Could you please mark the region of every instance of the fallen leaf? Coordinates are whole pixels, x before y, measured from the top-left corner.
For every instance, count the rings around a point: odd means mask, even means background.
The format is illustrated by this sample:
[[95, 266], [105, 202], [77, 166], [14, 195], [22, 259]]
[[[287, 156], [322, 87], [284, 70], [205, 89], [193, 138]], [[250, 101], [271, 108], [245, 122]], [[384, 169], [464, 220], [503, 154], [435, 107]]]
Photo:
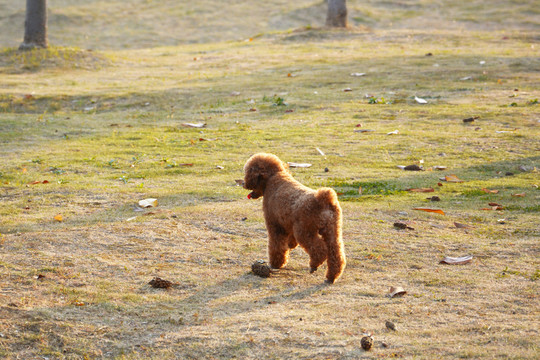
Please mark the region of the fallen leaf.
[[488, 205], [492, 207], [498, 207], [503, 205], [493, 202], [488, 203]]
[[406, 294], [407, 292], [401, 287], [392, 287], [394, 286], [390, 287], [388, 296], [391, 298], [398, 297], [400, 297]]
[[472, 117], [471, 117], [463, 119], [463, 122], [466, 123], [473, 122], [480, 117], [478, 116], [474, 116]]
[[143, 208], [155, 207], [158, 205], [157, 200], [158, 199], [151, 198], [147, 198], [149, 199], [145, 199], [138, 202], [139, 206]]
[[181, 125], [185, 127], [200, 128], [202, 128], [206, 126], [206, 123], [182, 123]]
[[454, 224], [456, 228], [460, 228], [464, 229], [471, 228], [471, 226], [469, 225], [456, 222], [454, 222]]
[[505, 208], [502, 206], [498, 205], [496, 206], [492, 206], [489, 208], [482, 208], [481, 210], [491, 211], [492, 210], [502, 210]]
[[357, 77], [365, 76], [367, 74], [365, 73], [351, 73], [350, 76]]
[[345, 92], [350, 92], [353, 90], [350, 88], [346, 88], [342, 90]]
[[386, 328], [393, 331], [396, 331], [396, 327], [394, 323], [390, 321], [386, 321], [385, 324]]
[[218, 165], [217, 164], [215, 168], [221, 170], [225, 169], [224, 168], [223, 166]]
[[411, 188], [406, 190], [406, 191], [415, 192], [425, 193], [430, 192], [434, 192], [434, 189], [432, 188]]
[[285, 110], [285, 113], [290, 113], [294, 112], [294, 109], [289, 109]]
[[515, 193], [517, 194], [513, 194], [510, 196], [517, 197], [525, 197], [526, 193]]
[[216, 141], [220, 139], [217, 138], [207, 138], [209, 139], [205, 138], [199, 138], [199, 141]]
[[180, 163], [182, 164], [178, 164], [178, 166], [182, 166], [187, 167], [193, 166], [193, 163]]
[[48, 180], [44, 180], [42, 181], [34, 181], [30, 183], [29, 184], [29, 185], [42, 184], [48, 184], [49, 182]]
[[431, 196], [433, 197], [428, 197], [427, 200], [429, 200], [433, 202], [440, 201], [441, 201], [440, 197], [438, 196]]
[[135, 217], [131, 217], [125, 220], [127, 221], [127, 222], [135, 220], [137, 217], [136, 215]]
[[395, 135], [399, 133], [399, 131], [397, 130], [393, 130], [395, 131], [388, 132], [387, 135]]
[[486, 193], [490, 193], [495, 194], [499, 193], [499, 190], [491, 190], [486, 188], [482, 188], [482, 192], [483, 191]]
[[462, 81], [471, 80], [472, 78], [472, 76], [467, 76], [459, 79]]
[[469, 255], [461, 257], [446, 257], [439, 262], [441, 264], [457, 265], [466, 264], [471, 262], [473, 258], [473, 256]]
[[504, 130], [496, 131], [496, 133], [500, 134], [505, 133], [509, 133], [516, 132], [517, 130], [517, 128], [516, 128], [512, 130]]
[[405, 223], [400, 222], [396, 222], [392, 225], [396, 228], [399, 229], [406, 229], [413, 230], [415, 229], [409, 226]]
[[356, 129], [358, 130], [354, 130], [354, 132], [363, 133], [373, 132], [376, 130], [366, 129]]
[[254, 112], [258, 111], [257, 110], [256, 108], [250, 108], [249, 111]]
[[312, 166], [312, 164], [306, 163], [302, 163], [288, 162], [289, 167], [294, 168], [308, 168]]
[[441, 187], [444, 185], [440, 182], [439, 182], [436, 184], [440, 187]]
[[422, 171], [423, 169], [424, 168], [420, 166], [415, 164], [413, 164], [404, 167], [403, 170], [410, 171]]
[[59, 215], [54, 216], [54, 220], [60, 222], [64, 221], [63, 220], [63, 218], [61, 214], [57, 214]]
[[445, 166], [434, 166], [433, 169], [435, 170], [442, 171], [440, 170], [445, 170], [448, 168]]
[[426, 104], [428, 103], [425, 99], [421, 98], [419, 98], [416, 96], [415, 95], [414, 99], [417, 103], [422, 104]]
[[415, 210], [428, 212], [439, 213], [437, 214], [445, 215], [444, 211], [440, 209], [424, 208], [417, 207], [412, 209]]
[[440, 180], [445, 180], [443, 181], [454, 183], [463, 183], [464, 181], [460, 179], [454, 174], [450, 175], [446, 175], [443, 179]]

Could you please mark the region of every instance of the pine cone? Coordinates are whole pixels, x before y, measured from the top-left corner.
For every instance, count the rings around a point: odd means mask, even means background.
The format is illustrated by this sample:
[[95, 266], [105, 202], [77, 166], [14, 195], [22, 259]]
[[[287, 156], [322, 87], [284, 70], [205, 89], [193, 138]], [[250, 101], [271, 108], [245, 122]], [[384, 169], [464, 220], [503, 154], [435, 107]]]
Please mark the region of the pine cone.
[[165, 280], [158, 277], [156, 277], [150, 281], [149, 284], [154, 288], [163, 288], [167, 289], [171, 287], [173, 284], [171, 281]]
[[372, 348], [373, 342], [373, 338], [370, 336], [364, 336], [361, 340], [361, 347], [366, 351], [370, 350]]
[[269, 277], [271, 272], [269, 267], [264, 261], [260, 260], [252, 264], [252, 272], [256, 275], [265, 278]]

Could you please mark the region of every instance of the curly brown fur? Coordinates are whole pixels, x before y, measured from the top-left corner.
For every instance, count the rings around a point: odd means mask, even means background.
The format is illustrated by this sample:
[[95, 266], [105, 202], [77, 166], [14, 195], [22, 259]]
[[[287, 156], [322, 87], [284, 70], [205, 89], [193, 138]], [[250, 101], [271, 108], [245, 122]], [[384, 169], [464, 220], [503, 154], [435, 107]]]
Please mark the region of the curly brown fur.
[[244, 167], [244, 187], [252, 191], [247, 197], [256, 199], [263, 196], [263, 210], [269, 238], [268, 247], [270, 265], [277, 269], [281, 268], [287, 263], [290, 251], [299, 245], [309, 254], [311, 272], [316, 271], [319, 266], [327, 260], [326, 282], [333, 283], [341, 276], [346, 264], [344, 248], [341, 231], [342, 225], [341, 209], [335, 191], [329, 188], [314, 190], [303, 185], [294, 179], [285, 166], [277, 156], [265, 153], [260, 153], [252, 156], [246, 163]]

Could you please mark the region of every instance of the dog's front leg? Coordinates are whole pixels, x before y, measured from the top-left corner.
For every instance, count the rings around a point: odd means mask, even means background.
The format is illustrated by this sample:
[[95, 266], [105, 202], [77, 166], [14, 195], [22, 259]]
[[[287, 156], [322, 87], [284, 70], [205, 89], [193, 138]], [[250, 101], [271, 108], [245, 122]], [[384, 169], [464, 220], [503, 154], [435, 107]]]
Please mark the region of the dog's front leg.
[[275, 269], [279, 269], [286, 265], [289, 257], [289, 253], [290, 249], [288, 240], [289, 238], [288, 234], [285, 233], [284, 229], [277, 225], [267, 224], [269, 239], [268, 246], [269, 260], [271, 267]]

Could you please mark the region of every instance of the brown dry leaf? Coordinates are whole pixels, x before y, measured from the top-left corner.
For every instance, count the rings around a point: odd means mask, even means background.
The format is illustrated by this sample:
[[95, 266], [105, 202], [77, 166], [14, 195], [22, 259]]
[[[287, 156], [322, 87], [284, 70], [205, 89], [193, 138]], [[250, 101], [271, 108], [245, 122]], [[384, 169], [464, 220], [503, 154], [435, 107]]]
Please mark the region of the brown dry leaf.
[[482, 208], [481, 210], [491, 211], [492, 210], [502, 210], [505, 208], [502, 206], [493, 206], [489, 208]]
[[59, 215], [54, 216], [54, 220], [60, 222], [64, 221], [63, 220], [63, 218], [61, 214], [57, 214]]
[[193, 163], [180, 163], [182, 164], [178, 164], [178, 166], [185, 166], [183, 167], [193, 166]]
[[485, 188], [480, 189], [486, 193], [490, 193], [495, 194], [499, 193], [499, 190], [492, 190]]
[[527, 194], [523, 193], [516, 193], [518, 194], [513, 194], [510, 196], [517, 197], [523, 197]]
[[363, 133], [375, 132], [375, 130], [369, 129], [357, 129], [359, 130], [354, 130], [354, 132]]
[[503, 205], [493, 202], [488, 203], [488, 205], [492, 207], [498, 207]]
[[440, 209], [424, 208], [417, 207], [412, 209], [415, 210], [428, 212], [439, 213], [437, 214], [445, 215], [444, 211]]
[[392, 225], [396, 228], [399, 229], [404, 229], [413, 230], [415, 229], [409, 226], [405, 223], [400, 222], [396, 222]]
[[207, 138], [209, 139], [205, 138], [199, 138], [199, 141], [215, 141], [219, 139], [217, 138]]
[[453, 183], [463, 183], [464, 181], [458, 178], [455, 174], [450, 174], [452, 175], [446, 175], [444, 178], [445, 181]]
[[403, 168], [403, 170], [410, 171], [422, 171], [423, 169], [424, 168], [420, 166], [415, 164], [411, 164], [413, 165], [408, 165]]
[[461, 257], [446, 257], [438, 263], [441, 263], [439, 264], [459, 265], [466, 264], [471, 262], [473, 258], [473, 256], [469, 255]]
[[458, 228], [467, 229], [472, 227], [469, 225], [456, 222], [454, 222], [455, 227]]
[[390, 287], [388, 296], [391, 298], [398, 297], [400, 297], [406, 294], [407, 292], [401, 287], [392, 287], [394, 286]]
[[406, 191], [413, 192], [427, 193], [428, 192], [434, 192], [434, 189], [432, 188], [411, 188], [406, 190]]

